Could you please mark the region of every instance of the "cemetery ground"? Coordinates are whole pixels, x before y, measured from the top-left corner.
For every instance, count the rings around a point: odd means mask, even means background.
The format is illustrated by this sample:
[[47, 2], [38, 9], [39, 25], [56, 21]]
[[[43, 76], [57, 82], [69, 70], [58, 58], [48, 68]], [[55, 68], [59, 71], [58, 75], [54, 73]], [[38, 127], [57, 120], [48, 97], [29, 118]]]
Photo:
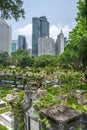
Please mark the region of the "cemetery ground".
[[[7, 130], [7, 129], [11, 130], [9, 126], [8, 128], [7, 126], [8, 125], [1, 120], [1, 115], [11, 112], [11, 110], [10, 101], [12, 100], [17, 96], [18, 96], [19, 91], [18, 91], [16, 87], [16, 89], [8, 85], [4, 84], [0, 84], [0, 130]], [[8, 117], [7, 118], [8, 120]]]
[[[38, 107], [39, 111], [38, 110], [38, 115], [42, 109], [46, 109], [54, 105], [66, 105], [73, 108], [77, 110], [83, 111], [87, 111], [87, 70], [83, 72], [84, 71], [78, 71], [71, 69], [61, 69], [57, 67], [53, 68], [54, 67], [37, 68], [33, 68], [27, 67], [27, 68], [20, 69], [22, 68], [14, 68], [16, 69], [11, 68], [6, 71], [6, 69], [4, 75], [1, 71], [1, 78], [0, 80], [9, 80], [16, 81], [13, 83], [20, 82], [21, 82], [23, 86], [23, 89], [17, 88], [16, 84], [12, 85], [8, 85], [4, 84], [3, 86], [1, 83], [0, 88], [0, 99], [6, 102], [6, 106], [5, 106], [2, 108], [0, 108], [0, 114], [7, 112], [11, 110], [10, 101], [11, 100], [13, 100], [17, 95], [19, 98], [19, 103], [21, 102], [20, 99], [19, 94], [20, 92], [24, 92], [24, 89], [30, 85], [28, 84], [37, 84], [37, 87], [43, 90], [46, 90], [47, 92], [48, 93], [44, 96], [37, 99], [34, 103], [34, 105]], [[20, 106], [15, 106], [15, 109], [17, 110], [19, 109], [18, 107]], [[24, 99], [22, 98], [21, 98], [22, 100]], [[18, 102], [18, 99], [17, 100]], [[20, 116], [20, 113], [19, 114]]]

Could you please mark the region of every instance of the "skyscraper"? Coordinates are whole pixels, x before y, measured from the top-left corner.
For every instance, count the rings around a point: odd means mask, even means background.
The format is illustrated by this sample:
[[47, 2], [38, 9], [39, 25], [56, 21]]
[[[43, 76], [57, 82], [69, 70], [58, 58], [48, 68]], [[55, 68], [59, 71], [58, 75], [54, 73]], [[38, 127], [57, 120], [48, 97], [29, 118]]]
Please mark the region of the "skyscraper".
[[18, 38], [18, 49], [20, 50], [27, 49], [26, 37], [22, 35], [19, 35]]
[[1, 17], [0, 20], [0, 52], [8, 52], [9, 55], [11, 51], [11, 45], [12, 35], [12, 31], [11, 26], [6, 23]]
[[55, 48], [56, 54], [60, 54], [64, 52], [64, 36], [62, 31], [61, 29], [61, 33], [57, 36], [56, 45], [55, 43]]
[[64, 37], [64, 49], [66, 47], [67, 43], [67, 39], [68, 38]]
[[49, 38], [49, 22], [48, 22], [46, 17], [44, 16], [38, 18], [36, 17], [32, 18], [32, 26], [33, 24], [32, 31], [32, 55], [34, 56], [38, 56], [38, 39], [39, 37], [43, 37], [48, 36]]
[[38, 40], [38, 56], [43, 55], [55, 55], [55, 46], [54, 39], [46, 37], [40, 37]]

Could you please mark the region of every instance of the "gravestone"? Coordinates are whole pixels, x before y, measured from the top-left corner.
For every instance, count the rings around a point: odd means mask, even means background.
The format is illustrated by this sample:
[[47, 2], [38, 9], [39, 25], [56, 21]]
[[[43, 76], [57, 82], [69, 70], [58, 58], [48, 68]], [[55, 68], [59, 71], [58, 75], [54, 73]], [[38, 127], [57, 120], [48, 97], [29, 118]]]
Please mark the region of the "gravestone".
[[46, 109], [41, 110], [41, 114], [44, 119], [44, 117], [48, 117], [48, 118], [50, 122], [50, 127], [45, 130], [77, 130], [80, 125], [80, 121], [82, 114], [81, 112], [74, 109], [70, 107], [61, 105], [60, 106], [56, 105], [54, 106], [52, 106]]

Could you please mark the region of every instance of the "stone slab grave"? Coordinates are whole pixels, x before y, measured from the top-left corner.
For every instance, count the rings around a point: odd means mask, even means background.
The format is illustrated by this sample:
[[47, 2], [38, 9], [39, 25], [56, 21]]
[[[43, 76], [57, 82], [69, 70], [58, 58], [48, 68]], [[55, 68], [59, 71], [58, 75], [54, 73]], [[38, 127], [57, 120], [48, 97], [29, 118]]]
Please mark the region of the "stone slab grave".
[[77, 130], [80, 125], [80, 119], [82, 115], [82, 114], [81, 112], [74, 109], [70, 107], [62, 105], [58, 106], [59, 105], [56, 105], [52, 106], [46, 109], [41, 110], [41, 114], [44, 119], [44, 117], [48, 117], [48, 118], [50, 122], [50, 127], [45, 130]]
[[5, 107], [7, 105], [5, 101], [1, 100], [0, 101], [0, 108]]

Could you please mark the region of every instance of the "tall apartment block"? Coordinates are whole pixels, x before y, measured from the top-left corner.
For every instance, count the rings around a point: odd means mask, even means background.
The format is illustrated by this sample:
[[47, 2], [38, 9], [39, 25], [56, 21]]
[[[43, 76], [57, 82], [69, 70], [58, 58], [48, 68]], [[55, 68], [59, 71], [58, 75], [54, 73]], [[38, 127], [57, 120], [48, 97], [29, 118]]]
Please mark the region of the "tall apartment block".
[[18, 49], [20, 50], [27, 49], [26, 37], [22, 35], [19, 35], [18, 38]]
[[12, 31], [11, 26], [6, 23], [1, 17], [0, 20], [0, 52], [8, 52], [9, 55], [11, 51], [11, 47], [12, 35]]
[[39, 37], [43, 37], [48, 36], [49, 38], [49, 22], [48, 22], [46, 17], [44, 16], [40, 17], [39, 18], [37, 17], [33, 17], [32, 20], [32, 55], [34, 56], [38, 56], [38, 39]]
[[55, 46], [55, 50], [56, 54], [62, 54], [64, 51], [64, 36], [62, 30], [61, 32], [57, 37], [56, 43]]
[[55, 55], [55, 46], [54, 39], [46, 37], [40, 37], [38, 40], [38, 56], [43, 55]]

